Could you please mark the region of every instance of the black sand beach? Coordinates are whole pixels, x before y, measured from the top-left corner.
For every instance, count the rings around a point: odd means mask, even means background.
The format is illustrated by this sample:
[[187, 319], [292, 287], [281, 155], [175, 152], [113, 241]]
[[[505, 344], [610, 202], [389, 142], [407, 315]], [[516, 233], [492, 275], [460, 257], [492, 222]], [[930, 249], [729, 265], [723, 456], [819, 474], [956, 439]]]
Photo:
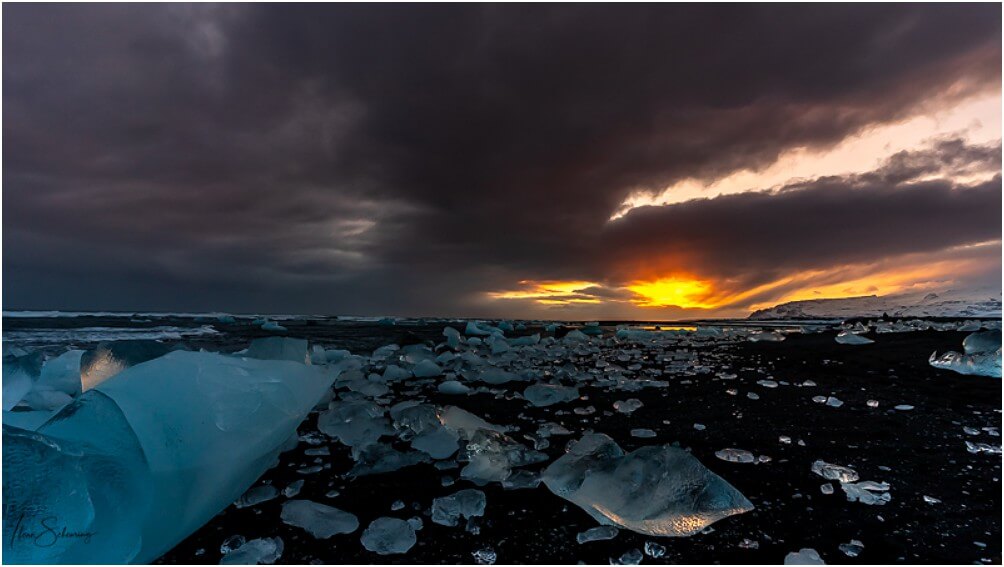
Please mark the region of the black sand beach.
[[[283, 497], [247, 509], [228, 508], [160, 559], [159, 563], [218, 563], [222, 541], [236, 534], [251, 538], [280, 536], [286, 545], [280, 563], [473, 563], [476, 550], [494, 550], [499, 563], [603, 563], [654, 540], [667, 548], [662, 558], [644, 557], [644, 563], [781, 563], [787, 553], [813, 547], [827, 563], [1001, 563], [1001, 457], [966, 452], [966, 439], [1000, 445], [999, 437], [967, 435], [962, 427], [1001, 429], [1001, 380], [935, 370], [926, 363], [931, 352], [958, 348], [966, 333], [933, 331], [872, 335], [875, 345], [837, 345], [832, 332], [792, 336], [780, 343], [742, 343], [698, 349], [701, 364], [739, 374], [735, 380], [721, 380], [712, 374], [667, 376], [668, 388], [611, 393], [585, 386], [582, 400], [539, 409], [520, 399], [500, 399], [489, 394], [428, 397], [430, 403], [459, 406], [494, 423], [521, 426], [522, 431], [510, 435], [520, 440], [543, 418], [561, 423], [574, 432], [571, 437], [553, 437], [545, 452], [553, 459], [561, 455], [566, 441], [589, 429], [610, 435], [626, 450], [657, 443], [678, 443], [745, 494], [757, 506], [754, 511], [722, 520], [704, 533], [688, 538], [650, 538], [624, 530], [613, 540], [578, 544], [575, 535], [598, 524], [584, 512], [546, 489], [503, 490], [497, 483], [479, 487], [458, 478], [458, 469], [440, 470], [426, 463], [389, 473], [350, 479], [343, 476], [352, 466], [347, 447], [328, 440], [330, 469], [303, 476], [295, 471], [317, 459], [302, 452], [312, 446], [302, 442], [259, 480], [281, 488], [298, 479], [306, 480], [299, 497], [325, 503], [358, 515], [361, 528], [354, 533], [320, 540], [279, 520]], [[302, 336], [330, 348], [345, 348], [361, 353], [391, 342], [441, 341], [442, 324], [390, 327], [365, 323], [330, 326], [311, 322], [287, 324], [290, 336]], [[823, 495], [819, 487], [827, 481], [809, 471], [815, 459], [853, 467], [863, 479], [889, 482], [892, 501], [881, 507], [848, 501], [836, 482], [834, 495]], [[360, 532], [377, 516], [409, 517], [423, 517], [417, 545], [404, 555], [381, 556], [366, 551], [359, 542]], [[428, 517], [432, 500], [463, 488], [480, 488], [487, 496], [487, 510], [472, 532], [433, 524]], [[715, 457], [715, 451], [730, 446], [772, 458], [761, 464], [730, 464]], [[634, 397], [645, 405], [629, 416], [612, 411], [613, 401]], [[865, 545], [860, 555], [852, 559], [837, 549], [855, 538]], [[226, 346], [234, 349], [259, 331], [226, 334]], [[653, 440], [630, 437], [632, 428], [651, 428], [658, 434]], [[816, 395], [839, 397], [842, 407], [829, 407], [811, 400]], [[316, 431], [316, 412], [300, 428], [301, 435]], [[594, 415], [574, 415], [572, 407], [596, 406]], [[763, 379], [790, 383], [774, 389], [756, 384]], [[220, 349], [223, 335], [206, 340]], [[404, 509], [391, 511], [396, 500], [404, 503]], [[866, 400], [878, 400], [878, 408], [867, 407]], [[796, 386], [807, 380], [817, 383], [814, 387]], [[791, 437], [791, 444], [779, 443], [779, 436]], [[914, 407], [906, 411], [892, 409], [903, 404]], [[925, 503], [924, 496], [936, 498], [940, 503]], [[457, 481], [443, 487], [444, 476]]]

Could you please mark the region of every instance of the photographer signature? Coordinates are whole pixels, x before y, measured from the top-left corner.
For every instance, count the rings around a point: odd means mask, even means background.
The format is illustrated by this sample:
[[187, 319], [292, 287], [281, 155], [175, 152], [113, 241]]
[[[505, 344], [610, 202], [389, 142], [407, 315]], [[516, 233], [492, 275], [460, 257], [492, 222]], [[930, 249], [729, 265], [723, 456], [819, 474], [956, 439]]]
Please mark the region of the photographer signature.
[[25, 514], [20, 514], [11, 534], [9, 542], [11, 546], [20, 542], [27, 542], [39, 547], [50, 547], [65, 539], [78, 539], [90, 544], [92, 537], [98, 532], [72, 531], [65, 526], [60, 526], [57, 516], [49, 516], [42, 518], [38, 521], [38, 529], [31, 529], [26, 521], [34, 518], [26, 518]]

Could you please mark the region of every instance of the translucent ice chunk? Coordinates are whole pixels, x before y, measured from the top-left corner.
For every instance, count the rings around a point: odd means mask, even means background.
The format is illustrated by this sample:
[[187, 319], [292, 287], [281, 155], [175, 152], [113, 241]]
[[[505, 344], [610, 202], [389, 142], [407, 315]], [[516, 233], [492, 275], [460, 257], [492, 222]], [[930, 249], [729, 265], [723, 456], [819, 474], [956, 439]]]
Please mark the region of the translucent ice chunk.
[[326, 539], [337, 534], [351, 533], [359, 527], [357, 516], [333, 507], [307, 500], [289, 500], [283, 504], [281, 518], [284, 523], [304, 529], [314, 537], [320, 539]]
[[267, 337], [253, 340], [245, 353], [247, 357], [266, 360], [285, 360], [308, 364], [311, 362], [308, 353], [308, 341], [301, 339], [282, 337]]
[[613, 405], [614, 409], [619, 413], [630, 414], [644, 405], [640, 400], [632, 398], [624, 401], [615, 401]]
[[887, 493], [890, 487], [888, 483], [869, 481], [863, 481], [856, 483], [843, 483], [841, 486], [847, 496], [848, 501], [853, 502], [857, 501], [869, 505], [884, 505], [891, 500], [891, 494]]
[[737, 463], [752, 463], [756, 461], [755, 456], [750, 452], [746, 450], [731, 448], [726, 448], [715, 452], [716, 457], [722, 460]]
[[519, 381], [523, 379], [520, 376], [512, 372], [505, 371], [501, 369], [492, 367], [482, 371], [478, 374], [478, 379], [487, 383], [496, 385], [506, 383], [512, 381]]
[[456, 395], [465, 394], [470, 392], [470, 388], [458, 381], [454, 380], [448, 380], [439, 384], [438, 389], [440, 393]]
[[373, 521], [362, 534], [361, 541], [364, 548], [380, 555], [400, 554], [405, 553], [415, 545], [417, 538], [413, 526], [406, 521], [397, 518], [381, 517]]
[[563, 386], [559, 384], [535, 384], [527, 387], [523, 394], [525, 399], [533, 405], [537, 407], [544, 407], [577, 399], [580, 396], [578, 388]]
[[457, 526], [461, 518], [470, 518], [483, 516], [486, 506], [486, 498], [483, 491], [472, 489], [465, 489], [448, 496], [434, 499], [432, 507], [432, 522], [446, 526]]
[[[281, 447], [333, 381], [317, 369], [292, 362], [245, 359], [215, 354], [176, 351], [154, 360], [133, 366], [86, 392], [28, 437], [22, 431], [4, 450], [5, 531], [16, 524], [12, 520], [30, 509], [40, 517], [57, 516], [69, 531], [96, 532], [89, 546], [69, 537], [43, 551], [10, 544], [5, 532], [4, 556], [34, 562], [113, 563], [153, 561], [241, 495], [274, 462]], [[31, 459], [19, 459], [13, 447], [19, 444], [35, 454]]]
[[329, 409], [319, 415], [317, 425], [320, 431], [348, 446], [355, 448], [362, 448], [377, 442], [381, 436], [394, 434], [389, 422], [384, 415], [384, 409], [375, 403], [363, 400], [355, 401], [332, 402]]
[[506, 480], [514, 468], [548, 460], [547, 456], [537, 451], [529, 449], [506, 435], [495, 431], [480, 429], [471, 436], [461, 457], [469, 463], [461, 470], [461, 477], [481, 485], [491, 482], [500, 482]]
[[784, 565], [825, 565], [825, 563], [814, 549], [808, 548], [804, 548], [797, 552], [792, 552], [787, 554], [784, 559]]
[[642, 534], [662, 536], [689, 536], [700, 531], [715, 521], [752, 510], [754, 506], [736, 489], [706, 468], [694, 457], [681, 449], [667, 445], [645, 447], [627, 454], [608, 436], [601, 434], [588, 434], [569, 448], [567, 453], [547, 467], [542, 475], [543, 481], [553, 493], [578, 505], [602, 524], [619, 526]]
[[619, 529], [613, 526], [597, 526], [577, 534], [576, 539], [577, 543], [581, 544], [596, 541], [601, 541], [614, 539], [619, 534]]
[[273, 499], [277, 497], [279, 493], [278, 489], [271, 485], [260, 485], [251, 488], [242, 495], [235, 503], [235, 507], [240, 508], [250, 507]]
[[413, 372], [415, 376], [420, 378], [425, 377], [432, 377], [441, 375], [443, 371], [441, 367], [431, 360], [423, 360], [413, 367]]
[[42, 357], [40, 352], [18, 356], [5, 355], [3, 361], [3, 380], [2, 407], [5, 412], [13, 409], [34, 386], [35, 381], [39, 378], [42, 366]]
[[835, 480], [843, 483], [854, 482], [859, 479], [858, 473], [849, 467], [827, 463], [821, 460], [817, 460], [811, 466], [812, 472], [828, 480]]
[[84, 350], [70, 350], [54, 358], [48, 360], [43, 364], [40, 376], [35, 385], [35, 389], [42, 389], [53, 390], [65, 393], [71, 396], [77, 396], [82, 392], [81, 373], [81, 360]]
[[273, 538], [263, 538], [246, 541], [236, 548], [230, 549], [225, 553], [220, 562], [221, 565], [240, 565], [273, 564], [281, 558], [284, 548], [283, 540], [277, 536]]
[[842, 331], [834, 338], [837, 343], [849, 345], [861, 345], [874, 343], [874, 341], [860, 335], [847, 331]]
[[929, 358], [929, 364], [934, 367], [953, 371], [966, 375], [976, 375], [1001, 378], [1002, 374], [1001, 367], [1001, 330], [996, 330], [977, 332], [969, 335], [963, 340], [964, 354], [952, 351], [947, 352], [939, 357], [935, 351]]

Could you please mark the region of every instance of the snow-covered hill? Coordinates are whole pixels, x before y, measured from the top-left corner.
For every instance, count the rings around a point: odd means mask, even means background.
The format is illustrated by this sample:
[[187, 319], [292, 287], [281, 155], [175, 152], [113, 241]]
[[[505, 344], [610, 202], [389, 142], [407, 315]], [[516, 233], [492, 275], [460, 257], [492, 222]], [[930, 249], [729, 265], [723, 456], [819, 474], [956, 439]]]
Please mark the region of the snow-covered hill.
[[885, 314], [894, 317], [1001, 317], [1002, 309], [1000, 290], [949, 290], [942, 292], [921, 292], [882, 296], [867, 296], [848, 298], [793, 301], [753, 312], [748, 318], [757, 320], [780, 319], [846, 319], [856, 317], [879, 317]]

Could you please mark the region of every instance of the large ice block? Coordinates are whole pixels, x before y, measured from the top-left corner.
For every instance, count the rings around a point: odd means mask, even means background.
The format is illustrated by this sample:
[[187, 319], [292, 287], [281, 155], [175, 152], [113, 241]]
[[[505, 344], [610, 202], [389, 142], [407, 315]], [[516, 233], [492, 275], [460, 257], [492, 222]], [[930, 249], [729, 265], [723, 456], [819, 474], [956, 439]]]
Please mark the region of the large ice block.
[[706, 468], [690, 453], [669, 445], [643, 447], [627, 454], [608, 436], [601, 434], [586, 434], [568, 452], [545, 469], [542, 476], [543, 481], [552, 492], [579, 506], [602, 524], [622, 527], [643, 534], [657, 536], [690, 536], [722, 518], [752, 510], [753, 506], [738, 490]]
[[[86, 392], [33, 433], [4, 426], [4, 557], [24, 562], [94, 563], [151, 562], [239, 497], [274, 462], [282, 446], [333, 381], [333, 376], [316, 367], [286, 361], [258, 360], [207, 353], [178, 351], [129, 368]], [[70, 538], [60, 539], [61, 547], [42, 551], [21, 541], [10, 530], [39, 531], [41, 520], [51, 517], [72, 533], [93, 533], [90, 545]]]

